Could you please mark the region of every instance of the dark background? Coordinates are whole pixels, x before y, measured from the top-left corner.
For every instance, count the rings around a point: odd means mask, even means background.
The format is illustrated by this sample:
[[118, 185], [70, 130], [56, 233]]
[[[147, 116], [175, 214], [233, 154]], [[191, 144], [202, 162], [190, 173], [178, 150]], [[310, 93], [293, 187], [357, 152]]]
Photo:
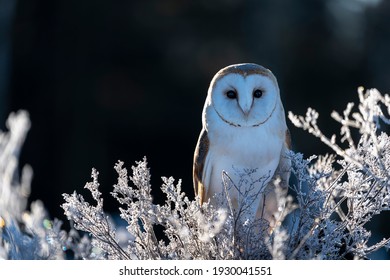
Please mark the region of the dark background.
[[[304, 114], [309, 106], [320, 111], [320, 126], [328, 135], [339, 130], [328, 114], [333, 110], [342, 111], [349, 101], [357, 102], [357, 86], [376, 87], [384, 94], [390, 90], [390, 1], [370, 0], [248, 0], [208, 0], [192, 1], [174, 0], [112, 1], [92, 0], [0, 0], [0, 127], [4, 129], [5, 119], [12, 110], [27, 109], [33, 122], [20, 160], [33, 166], [34, 172], [31, 200], [42, 199], [52, 217], [65, 218], [59, 205], [63, 202], [61, 194], [76, 191], [86, 194], [82, 187], [90, 178], [91, 167], [96, 167], [100, 173], [101, 190], [106, 194], [105, 208], [112, 212], [118, 208], [109, 194], [117, 178], [113, 167], [117, 160], [123, 160], [128, 168], [146, 155], [151, 169], [156, 201], [161, 201], [159, 190], [162, 175], [183, 179], [183, 188], [192, 199], [193, 195], [191, 172], [193, 152], [201, 126], [201, 113], [209, 82], [219, 69], [230, 64], [242, 62], [254, 62], [270, 68], [278, 79], [286, 112]], [[288, 121], [293, 139], [293, 148], [307, 156], [329, 152], [319, 140], [296, 128]], [[380, 221], [374, 224], [375, 230], [388, 237], [390, 233], [385, 223]]]

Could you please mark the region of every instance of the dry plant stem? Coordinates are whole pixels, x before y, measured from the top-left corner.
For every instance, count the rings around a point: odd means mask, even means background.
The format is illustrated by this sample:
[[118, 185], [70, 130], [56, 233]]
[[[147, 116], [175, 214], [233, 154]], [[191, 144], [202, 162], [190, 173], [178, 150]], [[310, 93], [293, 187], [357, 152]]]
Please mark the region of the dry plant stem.
[[299, 251], [304, 245], [306, 242], [310, 237], [313, 233], [316, 228], [319, 224], [319, 221], [317, 220], [315, 220], [315, 222], [311, 228], [307, 233], [301, 240], [297, 247], [294, 250], [289, 258], [290, 259], [295, 259], [295, 258]]

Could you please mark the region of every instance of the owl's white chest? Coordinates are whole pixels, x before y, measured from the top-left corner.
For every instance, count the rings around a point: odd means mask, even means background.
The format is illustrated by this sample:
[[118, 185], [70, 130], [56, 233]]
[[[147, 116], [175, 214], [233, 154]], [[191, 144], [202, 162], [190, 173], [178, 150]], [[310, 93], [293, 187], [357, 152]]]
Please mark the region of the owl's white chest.
[[214, 120], [207, 123], [209, 127], [208, 134], [210, 145], [207, 157], [206, 157], [203, 181], [208, 185], [208, 197], [213, 197], [214, 194], [219, 193], [223, 190], [222, 173], [227, 172], [233, 186], [229, 192], [232, 200], [238, 200], [239, 191], [235, 188], [240, 188], [240, 192], [243, 193], [251, 187], [254, 189], [249, 192], [255, 192], [265, 187], [273, 175], [278, 165], [283, 144], [282, 129], [275, 129], [274, 122], [272, 118], [266, 123], [260, 126], [252, 127], [238, 127], [230, 125], [216, 118], [209, 118]]

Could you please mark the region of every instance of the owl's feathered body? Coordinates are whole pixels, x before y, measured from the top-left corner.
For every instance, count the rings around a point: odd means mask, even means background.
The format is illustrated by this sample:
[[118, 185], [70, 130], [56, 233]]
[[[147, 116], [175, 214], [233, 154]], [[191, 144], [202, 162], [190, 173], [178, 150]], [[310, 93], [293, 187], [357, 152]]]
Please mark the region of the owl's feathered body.
[[[290, 161], [284, 156], [288, 146], [288, 131], [285, 119], [285, 114], [280, 98], [278, 86], [275, 78], [270, 71], [256, 64], [239, 64], [226, 67], [218, 72], [211, 82], [203, 111], [202, 120], [203, 127], [196, 148], [194, 158], [194, 183], [195, 193], [200, 196], [201, 203], [210, 199], [213, 204], [213, 195], [223, 191], [222, 173], [226, 172], [234, 185], [249, 188], [249, 183], [240, 185], [241, 171], [250, 169], [256, 171], [251, 176], [256, 179], [264, 178], [254, 184], [249, 195], [264, 190], [278, 169], [283, 180], [288, 181]], [[274, 195], [271, 191], [265, 198], [261, 194], [250, 207], [250, 212], [258, 217], [263, 217], [271, 222], [273, 212], [277, 210]], [[235, 209], [239, 208], [240, 194], [237, 188], [229, 188], [229, 196]], [[241, 190], [241, 194], [246, 191]]]

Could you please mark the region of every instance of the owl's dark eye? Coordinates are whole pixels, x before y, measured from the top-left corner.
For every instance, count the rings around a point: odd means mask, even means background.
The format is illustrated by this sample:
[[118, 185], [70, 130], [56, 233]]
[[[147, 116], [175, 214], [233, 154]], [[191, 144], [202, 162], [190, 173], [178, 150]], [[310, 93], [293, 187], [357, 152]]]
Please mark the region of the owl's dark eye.
[[226, 92], [226, 96], [230, 99], [236, 99], [237, 97], [237, 93], [235, 92], [236, 91], [230, 90]]
[[263, 91], [258, 89], [254, 91], [253, 94], [254, 98], [261, 98], [263, 94]]

